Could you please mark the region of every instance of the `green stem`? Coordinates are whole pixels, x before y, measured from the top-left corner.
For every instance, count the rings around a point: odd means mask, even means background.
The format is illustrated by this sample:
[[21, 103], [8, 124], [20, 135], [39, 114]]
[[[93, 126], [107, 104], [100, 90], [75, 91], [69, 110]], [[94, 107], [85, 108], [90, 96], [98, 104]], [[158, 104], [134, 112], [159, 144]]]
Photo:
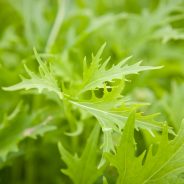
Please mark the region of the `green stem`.
[[[70, 130], [71, 132], [75, 131], [76, 127], [76, 122], [75, 117], [74, 119], [72, 112], [71, 114], [71, 109], [69, 107], [67, 103], [69, 102], [65, 101], [64, 102], [64, 108], [65, 114], [67, 118], [69, 125]], [[75, 137], [71, 137], [71, 140], [72, 150], [76, 150], [77, 148], [78, 143], [78, 139], [77, 137], [73, 138]]]
[[52, 28], [48, 39], [46, 44], [45, 51], [46, 52], [50, 52], [50, 51], [52, 48], [54, 44], [60, 30], [61, 26], [63, 22], [65, 11], [64, 12], [65, 8], [65, 0], [58, 0], [58, 2], [59, 8], [56, 16], [55, 21]]
[[26, 162], [26, 184], [34, 184], [35, 182], [35, 178], [36, 180], [35, 175], [35, 169], [36, 167], [35, 162], [36, 164], [35, 159], [35, 154], [34, 156], [35, 152], [32, 150], [34, 146], [34, 144], [35, 143], [31, 142], [29, 144], [28, 152], [32, 154], [30, 156], [29, 158]]
[[23, 163], [22, 162], [20, 159], [15, 159], [14, 163], [13, 161], [12, 170], [11, 182], [12, 181], [11, 183], [17, 184], [21, 182], [22, 178], [21, 177], [21, 171]]

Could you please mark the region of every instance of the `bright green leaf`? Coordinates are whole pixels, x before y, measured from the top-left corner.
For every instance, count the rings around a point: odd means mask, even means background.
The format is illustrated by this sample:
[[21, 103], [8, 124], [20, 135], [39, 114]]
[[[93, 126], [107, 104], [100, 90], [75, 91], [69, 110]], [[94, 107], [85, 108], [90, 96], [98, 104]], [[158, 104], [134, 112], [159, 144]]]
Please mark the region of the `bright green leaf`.
[[79, 156], [75, 154], [74, 156], [65, 149], [61, 143], [58, 144], [61, 156], [62, 160], [63, 159], [67, 166], [67, 169], [62, 169], [62, 172], [69, 176], [72, 180], [74, 184], [93, 184], [102, 173], [102, 169], [98, 169], [97, 166], [97, 160], [98, 156], [97, 151], [97, 146], [99, 135], [100, 128], [97, 124], [97, 126], [95, 126], [88, 139], [84, 150], [80, 158]]

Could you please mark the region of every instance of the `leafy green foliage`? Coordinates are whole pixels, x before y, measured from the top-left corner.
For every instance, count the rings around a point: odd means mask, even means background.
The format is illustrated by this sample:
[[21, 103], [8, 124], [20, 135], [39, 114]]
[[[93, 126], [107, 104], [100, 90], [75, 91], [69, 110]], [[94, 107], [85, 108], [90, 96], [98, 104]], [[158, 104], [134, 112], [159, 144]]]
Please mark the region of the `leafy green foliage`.
[[[45, 117], [42, 121], [41, 113], [45, 112], [43, 110], [34, 114], [32, 114], [28, 116], [28, 111], [26, 107], [21, 103], [20, 102], [11, 114], [5, 114], [3, 120], [0, 125], [0, 142], [1, 146], [0, 153], [0, 159], [1, 161], [5, 161], [9, 153], [18, 151], [18, 146], [17, 146], [19, 142], [27, 137], [30, 137], [35, 139], [37, 136], [43, 136], [46, 132], [54, 130], [56, 127], [50, 123], [52, 116]], [[10, 133], [10, 132], [12, 133], [8, 136], [6, 135]]]
[[80, 158], [75, 154], [74, 156], [69, 153], [63, 146], [60, 142], [59, 144], [59, 148], [62, 158], [65, 162], [66, 163], [68, 168], [66, 169], [61, 170], [72, 179], [73, 183], [78, 184], [90, 184], [94, 183], [97, 179], [102, 173], [102, 169], [98, 169], [97, 166], [97, 147], [98, 149], [97, 145], [99, 137], [99, 130], [100, 130], [99, 126], [95, 126], [88, 139], [84, 150]]
[[7, 184], [33, 184], [42, 183], [47, 184], [94, 183], [98, 184], [131, 183], [159, 183], [163, 184], [184, 183], [183, 178], [184, 169], [183, 164], [183, 125], [182, 120], [184, 116], [183, 106], [184, 58], [183, 52], [184, 40], [184, 21], [183, 0], [154, 0], [146, 1], [130, 0], [101, 1], [97, 0], [89, 1], [80, 0], [72, 1], [60, 0], [56, 1], [48, 0], [0, 0], [0, 114], [0, 183]]
[[39, 94], [40, 93], [45, 89], [49, 90], [47, 91], [52, 91], [56, 93], [61, 99], [62, 97], [62, 95], [55, 79], [53, 75], [53, 72], [47, 67], [46, 63], [43, 62], [37, 53], [35, 49], [34, 52], [37, 60], [39, 64], [39, 71], [40, 75], [37, 75], [28, 69], [26, 65], [25, 66], [26, 71], [30, 78], [31, 79], [27, 79], [21, 76], [22, 80], [23, 81], [13, 86], [9, 87], [5, 88], [7, 87], [2, 88], [5, 90], [13, 91], [15, 90], [26, 89], [26, 90], [34, 88], [38, 89]]
[[183, 158], [184, 130], [184, 121], [182, 124], [180, 131], [177, 136], [173, 140], [169, 141], [168, 138], [168, 129], [167, 125], [164, 125], [162, 134], [160, 140], [158, 144], [158, 148], [154, 149], [154, 145], [150, 146], [149, 150], [146, 153], [145, 151], [140, 155], [136, 157], [136, 147], [134, 139], [134, 129], [135, 115], [132, 113], [129, 118], [125, 127], [123, 133], [120, 143], [117, 148], [117, 151], [115, 155], [107, 154], [107, 157], [111, 164], [117, 168], [119, 175], [117, 182], [118, 184], [127, 183], [135, 183], [139, 184], [144, 183], [160, 183], [164, 182], [163, 177], [166, 177], [168, 181], [172, 181], [174, 176], [173, 173], [178, 172], [176, 173], [181, 173], [184, 165]]
[[[136, 105], [139, 105], [137, 104], [128, 104], [124, 98], [120, 94], [122, 86], [120, 82], [119, 86], [115, 86], [112, 90], [111, 92], [108, 92], [106, 86], [104, 89], [104, 93], [102, 98], [100, 98], [96, 97], [94, 93], [93, 96], [90, 100], [82, 101], [71, 101], [71, 103], [95, 116], [96, 118], [99, 122], [102, 128], [102, 130], [104, 134], [104, 141], [103, 146], [105, 151], [107, 151], [114, 150], [114, 146], [113, 142], [112, 137], [113, 132], [120, 133], [123, 128], [124, 128], [126, 120], [128, 119], [128, 112], [129, 112], [133, 109], [137, 109]], [[136, 129], [142, 128], [147, 130], [153, 133], [152, 131], [157, 130], [161, 130], [162, 128], [162, 123], [154, 120], [156, 114], [154, 115], [144, 116], [140, 113], [136, 113]]]
[[[130, 66], [126, 65], [127, 59], [123, 60], [117, 65], [113, 66], [109, 69], [105, 70], [110, 59], [108, 59], [100, 66], [100, 58], [105, 46], [104, 44], [99, 50], [96, 55], [91, 58], [93, 58], [88, 69], [85, 61], [84, 66], [84, 71], [82, 83], [77, 86], [72, 86], [71, 88], [64, 90], [63, 94], [67, 97], [73, 95], [73, 91], [79, 91], [79, 94], [74, 96], [78, 96], [86, 91], [101, 88], [104, 86], [103, 90], [103, 97], [99, 100], [92, 91], [93, 96], [90, 100], [84, 101], [81, 98], [77, 101], [69, 100], [69, 102], [90, 113], [95, 116], [101, 125], [102, 129], [104, 133], [104, 150], [109, 151], [114, 149], [112, 138], [113, 131], [119, 132], [123, 129], [125, 122], [128, 118], [127, 113], [136, 108], [136, 104], [131, 105], [127, 105], [126, 101], [121, 94], [122, 90], [122, 86], [125, 81], [124, 76], [132, 74], [136, 74], [141, 71], [148, 70], [157, 69], [161, 67], [140, 66], [140, 62], [137, 63]], [[36, 57], [39, 63], [40, 76], [38, 76], [33, 73], [26, 67], [27, 72], [31, 78], [27, 79], [22, 78], [22, 82], [18, 84], [4, 89], [7, 90], [12, 90], [37, 88], [39, 93], [44, 89], [55, 92], [62, 100], [62, 93], [58, 87], [54, 76], [45, 63], [40, 59], [39, 55], [35, 52]], [[162, 123], [158, 122], [154, 120], [154, 115], [148, 116], [142, 116], [141, 113], [137, 113], [136, 118], [136, 128], [141, 128], [146, 129], [152, 132], [152, 130], [161, 130]], [[111, 82], [112, 86], [107, 86], [104, 82]], [[119, 82], [114, 82], [119, 79], [121, 82], [117, 85], [115, 84]], [[108, 87], [113, 91], [108, 92]], [[78, 90], [74, 90], [75, 87]]]
[[82, 90], [78, 93], [81, 93], [85, 91], [90, 90], [97, 88], [102, 88], [105, 82], [109, 81], [110, 82], [115, 79], [121, 79], [126, 76], [132, 74], [137, 74], [141, 71], [157, 69], [161, 68], [160, 67], [142, 66], [140, 66], [141, 62], [138, 62], [130, 66], [126, 64], [130, 57], [127, 58], [121, 61], [116, 65], [115, 65], [108, 69], [107, 66], [109, 62], [110, 58], [110, 57], [105, 61], [101, 64], [100, 64], [102, 52], [103, 52], [105, 45], [105, 43], [98, 51], [96, 55], [94, 56], [92, 56], [92, 62], [91, 62], [89, 67], [87, 67], [86, 60], [85, 58], [84, 62], [83, 75]]
[[182, 108], [181, 108], [183, 104], [184, 98], [182, 94], [184, 93], [184, 87], [183, 85], [179, 86], [177, 84], [173, 83], [172, 86], [172, 90], [170, 96], [169, 94], [165, 95], [165, 97], [161, 102], [161, 110], [163, 110], [163, 112], [167, 114], [168, 118], [168, 122], [170, 122], [174, 128], [178, 131], [180, 130], [181, 122], [184, 117], [184, 109]]

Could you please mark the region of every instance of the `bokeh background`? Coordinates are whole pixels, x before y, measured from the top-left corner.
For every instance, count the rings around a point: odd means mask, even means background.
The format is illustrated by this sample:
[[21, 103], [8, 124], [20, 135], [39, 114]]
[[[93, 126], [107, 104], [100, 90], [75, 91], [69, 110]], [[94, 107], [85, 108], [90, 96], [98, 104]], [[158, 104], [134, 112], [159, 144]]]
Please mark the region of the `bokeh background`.
[[[23, 65], [26, 64], [33, 71], [37, 71], [38, 64], [34, 57], [33, 48], [35, 48], [45, 60], [53, 65], [53, 69], [59, 81], [63, 81], [67, 82], [80, 80], [82, 71], [84, 57], [90, 58], [92, 52], [96, 53], [99, 48], [102, 44], [106, 43], [106, 47], [103, 54], [103, 58], [111, 56], [111, 64], [116, 64], [124, 58], [131, 55], [133, 56], [132, 63], [142, 60], [145, 65], [158, 66], [164, 66], [163, 68], [153, 72], [144, 72], [139, 75], [129, 77], [131, 80], [125, 88], [123, 93], [136, 101], [151, 103], [142, 109], [146, 113], [160, 112], [158, 119], [168, 122], [174, 129], [177, 132], [180, 126], [181, 120], [184, 116], [184, 17], [184, 0], [178, 0], [67, 0], [0, 0], [0, 121], [0, 184], [48, 184], [71, 183], [71, 181], [63, 174], [59, 170], [65, 166], [60, 157], [58, 150], [57, 143], [60, 139], [73, 151], [77, 150], [80, 153], [93, 123], [92, 119], [85, 128], [85, 131], [78, 138], [80, 141], [80, 146], [76, 147], [75, 140], [70, 136], [66, 135], [71, 118], [75, 119], [78, 115], [67, 114], [61, 102], [59, 102], [53, 94], [38, 94], [34, 91], [21, 91], [7, 92], [1, 88], [12, 85], [20, 81], [20, 75], [27, 76]], [[39, 125], [39, 122], [43, 122], [47, 120], [51, 122], [48, 131], [39, 132], [39, 136], [33, 135], [29, 139], [30, 127]], [[113, 182], [114, 173], [109, 171], [112, 184]], [[56, 129], [51, 126], [55, 125]]]

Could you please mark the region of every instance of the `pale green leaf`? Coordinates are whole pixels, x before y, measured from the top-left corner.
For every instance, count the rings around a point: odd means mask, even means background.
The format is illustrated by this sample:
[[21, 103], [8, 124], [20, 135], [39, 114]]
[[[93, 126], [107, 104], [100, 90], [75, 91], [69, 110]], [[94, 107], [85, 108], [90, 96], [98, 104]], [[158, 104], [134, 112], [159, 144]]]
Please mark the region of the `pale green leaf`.
[[[38, 112], [34, 114], [30, 114], [27, 109], [26, 107], [21, 104], [18, 104], [14, 111], [11, 113], [4, 116], [4, 120], [3, 121], [0, 125], [0, 146], [1, 144], [0, 151], [0, 160], [5, 161], [9, 153], [10, 153], [18, 152], [18, 144], [27, 137], [30, 137], [35, 138], [39, 135], [42, 136], [47, 132], [54, 130], [56, 128], [55, 125], [50, 124], [52, 117], [47, 115], [45, 119], [40, 118], [40, 115], [44, 112], [42, 111], [38, 111]], [[37, 121], [36, 125], [35, 121]]]
[[184, 108], [180, 108], [183, 106], [184, 98], [184, 86], [183, 84], [179, 85], [175, 83], [173, 83], [171, 87], [172, 87], [171, 93], [169, 94], [170, 93], [165, 94], [165, 97], [161, 100], [160, 104], [163, 111], [167, 116], [170, 123], [175, 129], [177, 132], [180, 128], [182, 119], [184, 118]]
[[69, 176], [72, 180], [74, 184], [93, 184], [102, 173], [102, 169], [98, 169], [97, 166], [97, 146], [99, 135], [100, 128], [97, 124], [97, 126], [95, 126], [88, 139], [84, 150], [81, 156], [82, 157], [79, 157], [75, 154], [74, 156], [65, 149], [61, 143], [58, 144], [61, 157], [66, 164], [67, 165], [67, 169], [62, 169], [62, 172]]
[[110, 58], [107, 59], [103, 62], [101, 62], [101, 56], [105, 47], [106, 44], [104, 44], [98, 51], [96, 55], [94, 56], [92, 56], [92, 63], [91, 61], [89, 68], [87, 65], [85, 60], [84, 59], [83, 77], [83, 81], [81, 85], [81, 90], [78, 92], [81, 93], [85, 91], [90, 90], [97, 88], [101, 88], [104, 86], [104, 82], [109, 81], [111, 81], [115, 79], [123, 79], [125, 76], [133, 74], [137, 74], [142, 71], [152, 70], [162, 68], [159, 66], [156, 67], [152, 66], [141, 66], [141, 61], [134, 64], [128, 65], [127, 63], [130, 59], [132, 57], [128, 57], [121, 61], [117, 64], [109, 68], [107, 68], [109, 63]]
[[170, 180], [174, 177], [173, 173], [177, 172], [182, 173], [184, 172], [184, 159], [183, 155], [184, 151], [184, 121], [180, 130], [180, 131], [176, 137], [172, 140], [168, 140], [168, 128], [165, 124], [164, 127], [163, 132], [160, 139], [156, 153], [153, 150], [153, 144], [146, 152], [146, 150], [140, 155], [136, 157], [136, 145], [134, 139], [134, 129], [135, 115], [131, 114], [129, 117], [123, 132], [122, 137], [120, 143], [117, 148], [116, 154], [107, 153], [106, 157], [110, 162], [113, 166], [117, 168], [119, 175], [117, 182], [119, 184], [133, 184], [160, 183], [163, 177], [169, 178], [166, 180]]
[[26, 64], [25, 67], [25, 69], [26, 71], [29, 76], [29, 78], [21, 77], [22, 79], [23, 80], [19, 83], [9, 87], [4, 87], [3, 89], [7, 91], [12, 91], [24, 89], [26, 90], [33, 89], [37, 89], [40, 94], [44, 89], [55, 93], [60, 97], [58, 98], [62, 98], [62, 94], [60, 89], [54, 76], [47, 64], [43, 62], [35, 49], [34, 48], [34, 53], [37, 60], [39, 64], [39, 75], [36, 74], [27, 68]]
[[[128, 118], [129, 114], [132, 110], [139, 108], [139, 104], [129, 104], [129, 102], [125, 98], [121, 96], [122, 85], [121, 81], [117, 86], [112, 86], [110, 93], [105, 86], [104, 90], [103, 95], [101, 98], [97, 98], [92, 92], [92, 98], [89, 100], [85, 100], [81, 99], [77, 101], [71, 100], [69, 101], [73, 104], [79, 108], [85, 110], [96, 118], [100, 124], [102, 128], [102, 130], [104, 134], [104, 141], [102, 146], [104, 151], [108, 151], [113, 150], [114, 152], [114, 145], [112, 136], [114, 132], [120, 134], [121, 130], [123, 129]], [[154, 120], [156, 114], [150, 115], [145, 116], [140, 113], [136, 113], [136, 121], [135, 125], [136, 129], [144, 129], [148, 130], [151, 134], [154, 134], [154, 131], [158, 131], [162, 130], [162, 127], [163, 123], [158, 121]]]

